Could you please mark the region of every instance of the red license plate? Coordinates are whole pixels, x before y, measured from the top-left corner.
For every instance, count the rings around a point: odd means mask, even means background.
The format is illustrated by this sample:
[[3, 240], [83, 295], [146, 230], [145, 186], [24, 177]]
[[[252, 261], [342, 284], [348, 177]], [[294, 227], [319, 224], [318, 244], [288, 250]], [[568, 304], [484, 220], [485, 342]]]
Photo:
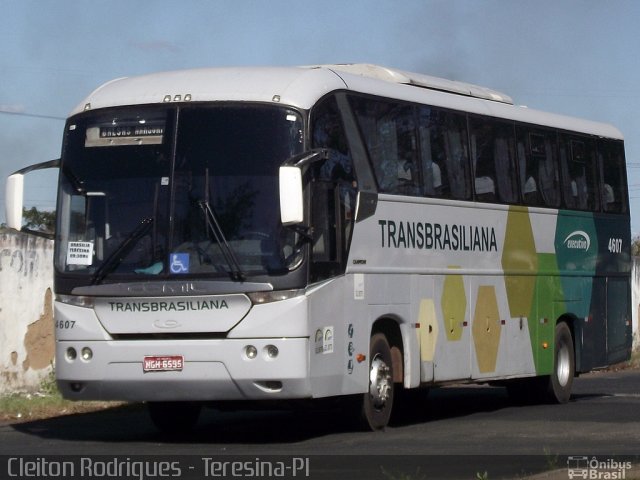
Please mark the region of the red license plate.
[[183, 356], [145, 356], [143, 360], [143, 371], [146, 372], [171, 371], [179, 371], [183, 370], [184, 360]]

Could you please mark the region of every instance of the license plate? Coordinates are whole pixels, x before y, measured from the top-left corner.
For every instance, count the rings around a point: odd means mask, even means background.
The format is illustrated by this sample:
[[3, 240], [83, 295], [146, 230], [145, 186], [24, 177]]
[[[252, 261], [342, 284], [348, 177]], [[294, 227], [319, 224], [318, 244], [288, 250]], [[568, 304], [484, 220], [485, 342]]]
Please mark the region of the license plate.
[[183, 370], [184, 360], [183, 356], [145, 356], [143, 360], [143, 371], [146, 372], [173, 371], [179, 371]]

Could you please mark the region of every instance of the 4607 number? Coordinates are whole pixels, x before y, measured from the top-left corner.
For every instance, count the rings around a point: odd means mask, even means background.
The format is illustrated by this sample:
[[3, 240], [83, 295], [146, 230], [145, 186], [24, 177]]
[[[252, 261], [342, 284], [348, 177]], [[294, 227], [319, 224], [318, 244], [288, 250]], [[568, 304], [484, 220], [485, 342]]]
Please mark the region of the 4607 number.
[[610, 238], [608, 244], [608, 249], [610, 253], [621, 253], [622, 251], [622, 239], [620, 238]]
[[56, 329], [73, 329], [75, 326], [76, 321], [74, 320], [56, 320], [55, 325]]

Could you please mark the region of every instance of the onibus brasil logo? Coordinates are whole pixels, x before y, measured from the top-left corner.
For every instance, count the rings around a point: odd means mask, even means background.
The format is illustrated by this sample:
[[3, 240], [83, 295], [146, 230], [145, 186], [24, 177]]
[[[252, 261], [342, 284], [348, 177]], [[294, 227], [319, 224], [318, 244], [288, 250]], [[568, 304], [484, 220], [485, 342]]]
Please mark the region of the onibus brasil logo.
[[589, 236], [586, 232], [579, 230], [571, 232], [564, 240], [563, 244], [569, 249], [581, 250], [588, 251], [590, 246], [591, 241]]
[[567, 473], [569, 479], [602, 480], [625, 480], [627, 477], [627, 471], [633, 467], [630, 461], [620, 461], [615, 459], [609, 458], [605, 460], [601, 460], [596, 457], [580, 456], [569, 456], [567, 460]]

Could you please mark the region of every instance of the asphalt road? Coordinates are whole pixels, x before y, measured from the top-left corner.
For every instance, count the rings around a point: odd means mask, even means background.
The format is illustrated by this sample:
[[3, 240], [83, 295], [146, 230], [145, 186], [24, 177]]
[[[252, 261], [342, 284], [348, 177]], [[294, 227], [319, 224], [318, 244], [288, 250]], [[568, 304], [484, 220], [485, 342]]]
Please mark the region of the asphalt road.
[[337, 411], [205, 411], [196, 429], [189, 436], [171, 437], [157, 432], [141, 406], [135, 405], [98, 412], [11, 425], [0, 425], [0, 454], [3, 460], [26, 455], [56, 458], [66, 455], [107, 455], [125, 459], [140, 455], [150, 455], [167, 460], [178, 454], [183, 477], [198, 478], [215, 477], [211, 459], [234, 459], [239, 454], [243, 461], [301, 458], [305, 459], [311, 478], [381, 478], [390, 479], [475, 478], [486, 471], [489, 479], [518, 477], [555, 467], [566, 468], [568, 456], [607, 461], [614, 458], [640, 463], [640, 370], [587, 374], [575, 381], [571, 403], [564, 405], [516, 406], [510, 402], [504, 389], [484, 386], [458, 386], [431, 390], [422, 409], [404, 409], [402, 418], [383, 432], [360, 432], [347, 425]]

